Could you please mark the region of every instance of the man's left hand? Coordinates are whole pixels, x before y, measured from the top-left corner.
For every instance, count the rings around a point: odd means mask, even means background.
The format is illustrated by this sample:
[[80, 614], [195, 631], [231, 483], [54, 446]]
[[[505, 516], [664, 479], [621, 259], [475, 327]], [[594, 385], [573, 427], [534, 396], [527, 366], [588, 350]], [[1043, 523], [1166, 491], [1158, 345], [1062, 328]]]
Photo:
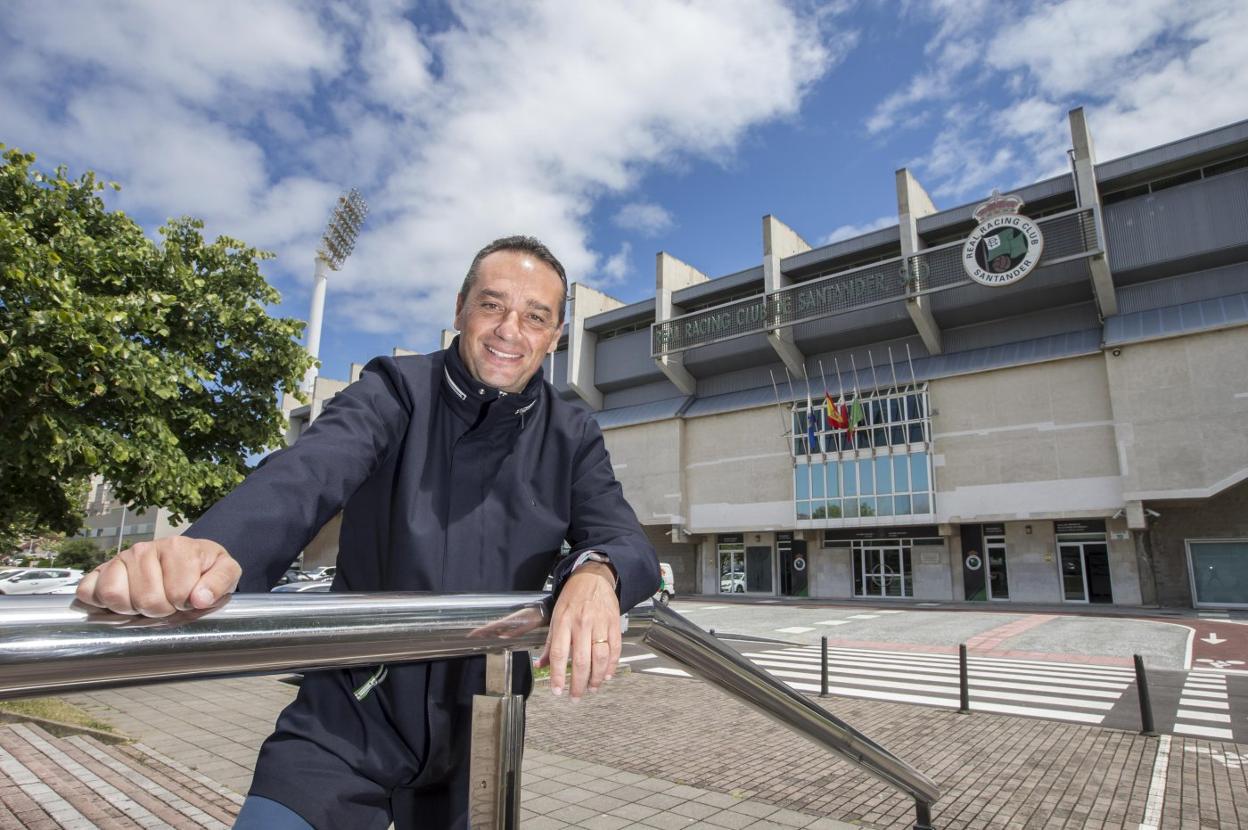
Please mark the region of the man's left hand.
[[554, 609], [546, 645], [536, 665], [550, 667], [550, 685], [554, 695], [561, 695], [564, 689], [567, 661], [571, 658], [572, 668], [570, 698], [575, 701], [581, 698], [586, 689], [595, 692], [614, 675], [621, 651], [620, 611], [619, 602], [614, 590], [615, 578], [610, 566], [597, 562], [585, 562], [566, 581]]

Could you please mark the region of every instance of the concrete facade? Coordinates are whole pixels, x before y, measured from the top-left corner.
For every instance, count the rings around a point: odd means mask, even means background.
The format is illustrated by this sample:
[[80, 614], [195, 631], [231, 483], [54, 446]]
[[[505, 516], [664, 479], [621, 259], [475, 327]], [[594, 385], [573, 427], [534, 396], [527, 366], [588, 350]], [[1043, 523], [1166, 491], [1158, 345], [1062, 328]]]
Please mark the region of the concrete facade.
[[[1176, 223], [1176, 216], [1239, 217], [1248, 203], [1248, 121], [1116, 160], [1096, 161], [1088, 119], [1080, 109], [1069, 114], [1075, 172], [1022, 188], [1022, 212], [1043, 230], [1046, 251], [1033, 272], [1005, 287], [977, 284], [962, 274], [963, 250], [976, 229], [975, 204], [940, 209], [909, 170], [895, 172], [898, 224], [816, 249], [772, 214], [763, 218], [762, 263], [721, 277], [709, 276], [665, 251], [656, 258], [656, 297], [583, 318], [559, 349], [567, 353], [597, 339], [595, 362], [570, 354], [551, 365], [594, 367], [610, 384], [606, 395], [579, 393], [596, 411], [627, 497], [649, 532], [691, 544], [693, 583], [700, 592], [802, 593], [827, 599], [886, 598], [893, 589], [912, 600], [996, 600], [1020, 603], [1193, 604], [1187, 549], [1193, 539], [1248, 539], [1242, 507], [1248, 472], [1248, 240], [1235, 223]], [[815, 447], [806, 436], [807, 400], [822, 406], [824, 391], [846, 406], [862, 404], [860, 436], [853, 444], [818, 411]], [[1248, 606], [1248, 549], [1222, 548], [1216, 567], [1242, 570]]]

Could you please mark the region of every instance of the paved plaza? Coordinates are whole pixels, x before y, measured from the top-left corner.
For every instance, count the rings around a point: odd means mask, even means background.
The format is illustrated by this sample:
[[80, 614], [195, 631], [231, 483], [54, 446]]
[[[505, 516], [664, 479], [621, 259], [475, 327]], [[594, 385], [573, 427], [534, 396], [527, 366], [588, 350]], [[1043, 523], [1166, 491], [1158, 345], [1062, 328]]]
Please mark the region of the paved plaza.
[[[640, 670], [649, 660], [637, 660], [603, 692], [576, 703], [551, 697], [541, 684], [529, 703], [522, 818], [525, 828], [777, 828], [909, 828], [914, 806], [902, 795], [699, 681]], [[863, 698], [811, 698], [934, 779], [945, 793], [934, 809], [934, 825], [941, 830], [995, 828], [1248, 828], [1248, 745], [1173, 734], [1144, 738], [1135, 730], [1024, 717]], [[245, 678], [75, 694], [68, 698], [134, 740], [120, 746], [97, 745], [84, 736], [52, 737], [29, 725], [0, 726], [0, 827], [226, 827], [246, 789], [256, 750], [295, 688], [275, 678]], [[863, 608], [713, 607], [710, 602], [677, 603], [690, 619], [716, 614], [720, 626], [764, 628], [803, 628], [809, 611], [827, 621], [872, 612]], [[1028, 625], [1026, 614], [997, 614], [996, 625], [946, 612], [943, 624], [976, 641], [984, 653], [1009, 646], [1013, 637], [1027, 636], [1042, 650], [1059, 645], [1043, 638], [1050, 621]], [[904, 612], [824, 628], [850, 629], [844, 642], [891, 640], [891, 649], [935, 648], [934, 643], [905, 643]], [[774, 642], [728, 641], [741, 650], [810, 650], [808, 632], [783, 634], [770, 630]], [[1112, 669], [1116, 654], [1083, 654], [1089, 668]], [[933, 623], [913, 615], [915, 637], [930, 637]], [[1114, 645], [1085, 639], [1083, 649], [1102, 653]], [[1128, 626], [1126, 644], [1137, 643], [1130, 619], [1110, 620]], [[1156, 646], [1159, 661], [1174, 644], [1162, 637]]]

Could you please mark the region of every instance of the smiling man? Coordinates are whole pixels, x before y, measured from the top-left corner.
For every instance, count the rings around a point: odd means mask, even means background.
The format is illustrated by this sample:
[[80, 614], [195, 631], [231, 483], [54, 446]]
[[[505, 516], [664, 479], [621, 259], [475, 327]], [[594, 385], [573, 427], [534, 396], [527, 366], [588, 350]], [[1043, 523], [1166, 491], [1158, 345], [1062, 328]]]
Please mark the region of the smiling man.
[[[562, 400], [541, 377], [542, 359], [558, 345], [567, 293], [565, 269], [544, 245], [529, 237], [510, 237], [492, 242], [476, 255], [457, 298], [455, 324], [460, 334], [447, 350], [427, 356], [374, 359], [357, 382], [338, 394], [295, 445], [272, 455], [242, 484], [179, 537], [134, 546], [83, 579], [78, 599], [123, 613], [163, 616], [180, 609], [207, 608], [232, 590], [267, 590], [325, 522], [343, 510], [336, 590], [507, 591], [540, 589], [565, 539], [573, 550], [555, 569], [556, 602], [541, 664], [551, 665], [551, 691], [564, 692], [566, 664], [571, 660], [570, 698], [599, 689], [613, 674], [620, 651], [619, 614], [654, 593], [660, 581], [657, 559], [615, 479], [600, 430], [586, 411]], [[236, 828], [353, 828], [468, 827], [468, 754], [472, 696], [484, 691], [484, 657], [440, 662], [310, 673], [261, 750], [251, 789]], [[532, 689], [528, 662], [519, 660], [515, 688]]]

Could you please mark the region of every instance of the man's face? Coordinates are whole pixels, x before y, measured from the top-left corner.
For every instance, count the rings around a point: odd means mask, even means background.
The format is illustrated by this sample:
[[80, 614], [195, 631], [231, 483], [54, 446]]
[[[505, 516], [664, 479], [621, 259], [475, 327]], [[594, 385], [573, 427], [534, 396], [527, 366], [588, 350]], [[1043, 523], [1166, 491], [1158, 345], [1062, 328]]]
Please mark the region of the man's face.
[[560, 334], [559, 307], [563, 297], [563, 285], [555, 269], [525, 251], [500, 250], [489, 255], [479, 263], [478, 275], [467, 294], [457, 297], [455, 324], [460, 333], [459, 352], [469, 372], [482, 383], [511, 393], [520, 392], [538, 370], [545, 355], [555, 350]]

